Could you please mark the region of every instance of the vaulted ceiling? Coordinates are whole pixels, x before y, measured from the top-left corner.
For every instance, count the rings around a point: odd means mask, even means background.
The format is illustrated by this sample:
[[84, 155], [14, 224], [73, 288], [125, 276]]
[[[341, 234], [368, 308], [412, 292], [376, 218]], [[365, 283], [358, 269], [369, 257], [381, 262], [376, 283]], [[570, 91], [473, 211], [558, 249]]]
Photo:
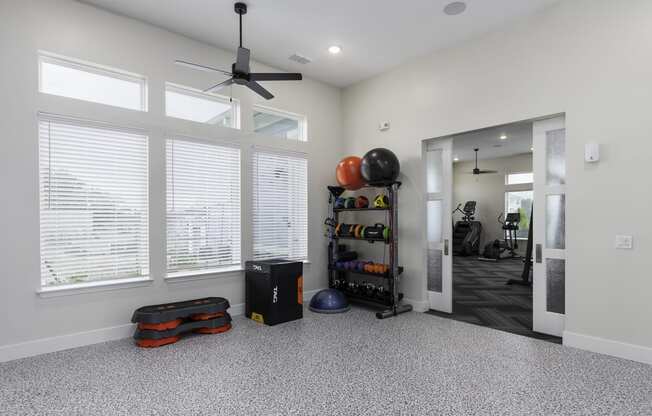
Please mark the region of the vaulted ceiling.
[[[289, 71], [301, 71], [307, 76], [337, 86], [343, 87], [383, 72], [412, 58], [424, 55], [505, 25], [553, 4], [560, 0], [466, 0], [466, 12], [456, 16], [445, 15], [443, 8], [453, 0], [245, 0], [250, 9], [244, 20], [244, 44], [252, 50], [252, 59]], [[234, 50], [237, 43], [237, 17], [233, 11], [233, 0], [81, 0], [87, 3], [155, 25], [228, 50]], [[313, 62], [303, 65], [290, 61], [288, 57], [296, 53], [309, 58]], [[327, 50], [330, 45], [340, 45], [343, 51], [337, 55], [330, 55]]]

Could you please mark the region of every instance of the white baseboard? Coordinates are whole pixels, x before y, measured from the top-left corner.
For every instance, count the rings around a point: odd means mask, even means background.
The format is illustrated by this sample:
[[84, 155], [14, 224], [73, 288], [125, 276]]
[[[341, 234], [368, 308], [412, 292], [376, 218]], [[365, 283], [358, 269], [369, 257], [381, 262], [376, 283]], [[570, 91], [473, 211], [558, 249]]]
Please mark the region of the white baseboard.
[[410, 304], [413, 306], [413, 311], [418, 312], [425, 312], [429, 310], [430, 308], [429, 302], [427, 300], [423, 301], [419, 301], [411, 299], [405, 298], [404, 300], [403, 298], [403, 303]]
[[[132, 337], [134, 330], [134, 324], [127, 324], [64, 335], [40, 339], [14, 344], [4, 346], [0, 346], [0, 362], [5, 362], [28, 357], [99, 343]], [[245, 312], [245, 303], [233, 305], [229, 308], [229, 313], [233, 316], [243, 315]], [[318, 290], [304, 291], [304, 304], [307, 304], [311, 298]]]
[[134, 324], [126, 324], [117, 326], [93, 330], [34, 340], [21, 343], [8, 345], [0, 347], [0, 362], [3, 362], [74, 348], [109, 341], [126, 338], [132, 336], [134, 331]]
[[563, 345], [581, 349], [635, 361], [652, 365], [652, 348], [591, 336], [567, 331], [563, 331]]

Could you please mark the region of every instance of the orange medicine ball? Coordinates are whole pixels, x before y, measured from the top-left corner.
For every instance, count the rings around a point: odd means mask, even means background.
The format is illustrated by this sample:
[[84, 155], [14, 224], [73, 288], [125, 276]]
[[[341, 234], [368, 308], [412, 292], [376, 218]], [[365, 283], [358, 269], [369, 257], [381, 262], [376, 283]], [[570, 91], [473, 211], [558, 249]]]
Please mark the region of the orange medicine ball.
[[361, 188], [365, 185], [365, 181], [362, 177], [360, 168], [361, 164], [361, 158], [354, 156], [349, 156], [340, 161], [336, 169], [336, 178], [339, 185], [348, 190], [357, 190]]

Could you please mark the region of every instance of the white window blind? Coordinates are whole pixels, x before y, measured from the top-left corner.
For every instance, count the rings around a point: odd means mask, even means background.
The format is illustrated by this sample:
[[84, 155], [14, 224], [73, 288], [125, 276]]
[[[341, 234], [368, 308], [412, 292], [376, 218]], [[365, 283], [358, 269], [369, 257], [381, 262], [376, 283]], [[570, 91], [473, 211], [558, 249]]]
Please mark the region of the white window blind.
[[302, 156], [278, 153], [259, 149], [255, 149], [253, 153], [252, 169], [253, 189], [253, 255], [256, 260], [279, 258], [286, 258], [296, 260], [307, 260], [308, 229], [307, 176], [307, 159]]
[[146, 277], [149, 273], [148, 232], [148, 136], [137, 132], [80, 121], [45, 117], [41, 116], [39, 122], [40, 231], [41, 265], [41, 278], [43, 287], [117, 279]]
[[168, 275], [183, 274], [194, 271], [209, 271], [241, 264], [241, 235], [240, 152], [239, 148], [188, 140], [181, 138], [173, 138], [166, 141], [167, 175], [167, 267]]

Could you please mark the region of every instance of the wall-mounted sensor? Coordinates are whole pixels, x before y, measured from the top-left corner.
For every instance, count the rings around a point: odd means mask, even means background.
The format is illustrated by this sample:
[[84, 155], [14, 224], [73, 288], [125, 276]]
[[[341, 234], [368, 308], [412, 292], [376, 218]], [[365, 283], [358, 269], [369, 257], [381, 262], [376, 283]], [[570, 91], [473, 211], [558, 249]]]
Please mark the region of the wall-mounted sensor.
[[599, 161], [600, 159], [600, 151], [599, 144], [595, 143], [588, 143], [590, 144], [585, 144], [585, 162], [590, 163], [594, 163]]
[[390, 122], [388, 121], [384, 121], [379, 124], [379, 131], [384, 131], [389, 130], [390, 126]]

